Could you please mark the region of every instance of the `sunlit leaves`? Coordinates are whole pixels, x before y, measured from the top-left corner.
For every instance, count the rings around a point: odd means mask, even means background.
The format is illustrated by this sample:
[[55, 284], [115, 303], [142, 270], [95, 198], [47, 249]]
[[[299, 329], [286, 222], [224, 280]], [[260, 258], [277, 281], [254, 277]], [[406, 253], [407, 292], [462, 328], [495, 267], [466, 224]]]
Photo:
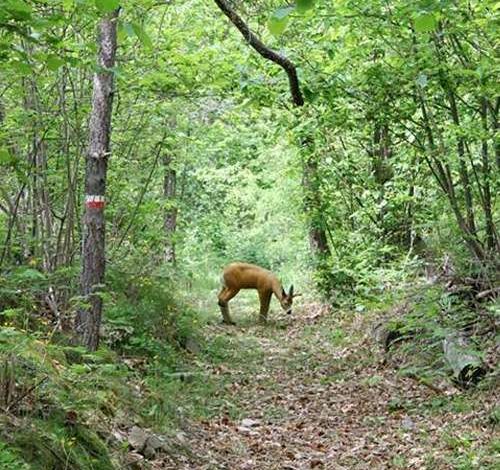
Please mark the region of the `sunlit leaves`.
[[437, 24], [437, 20], [434, 14], [430, 13], [422, 13], [414, 17], [415, 30], [419, 33], [426, 33], [431, 32], [436, 29]]
[[32, 7], [28, 3], [23, 0], [7, 0], [2, 7], [3, 13], [2, 17], [6, 13], [12, 17], [17, 20], [26, 20], [30, 18], [32, 11]]
[[31, 65], [29, 63], [22, 61], [15, 60], [9, 63], [9, 67], [17, 72], [21, 75], [25, 76], [29, 75], [33, 73], [33, 69]]
[[10, 165], [14, 162], [14, 158], [11, 155], [8, 150], [4, 148], [0, 148], [0, 165]]
[[151, 39], [145, 30], [142, 26], [136, 23], [131, 23], [131, 26], [133, 31], [139, 40], [146, 48], [151, 49], [153, 46]]
[[46, 62], [47, 68], [52, 71], [55, 71], [65, 64], [65, 61], [61, 58], [55, 55], [51, 55], [47, 57]]
[[135, 22], [124, 22], [119, 24], [119, 38], [121, 39], [125, 37], [134, 38], [136, 37], [145, 48], [150, 49], [154, 46], [150, 37], [144, 28], [139, 24]]
[[303, 12], [313, 8], [315, 1], [316, 0], [297, 0], [296, 3], [296, 8], [298, 12]]
[[294, 12], [294, 7], [283, 7], [278, 9], [273, 13], [268, 22], [268, 26], [269, 30], [272, 34], [277, 36], [281, 34], [285, 29], [289, 20], [288, 16], [293, 10]]
[[271, 16], [268, 21], [268, 28], [271, 33], [276, 36], [280, 35], [285, 30], [289, 20], [289, 16], [292, 12], [303, 13], [309, 10], [314, 7], [315, 0], [297, 0], [296, 4], [291, 6], [286, 6], [279, 8], [273, 12]]
[[120, 0], [95, 0], [95, 4], [99, 11], [103, 13], [109, 13], [116, 9], [120, 6]]
[[129, 22], [124, 22], [122, 28], [123, 26], [123, 31], [130, 37], [134, 37], [135, 35], [134, 29], [131, 23]]

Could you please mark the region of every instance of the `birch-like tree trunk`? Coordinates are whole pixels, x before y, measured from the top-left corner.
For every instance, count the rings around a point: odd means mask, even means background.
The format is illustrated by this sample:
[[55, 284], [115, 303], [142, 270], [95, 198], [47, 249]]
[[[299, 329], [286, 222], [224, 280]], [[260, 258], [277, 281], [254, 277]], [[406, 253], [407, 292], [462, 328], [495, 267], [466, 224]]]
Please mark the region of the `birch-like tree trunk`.
[[115, 57], [117, 46], [117, 20], [119, 9], [100, 21], [98, 42], [99, 46], [98, 67], [93, 80], [92, 106], [89, 127], [89, 145], [86, 157], [85, 192], [85, 208], [83, 226], [82, 268], [81, 291], [85, 304], [77, 313], [75, 325], [76, 333], [81, 343], [92, 351], [97, 349], [99, 342], [99, 331], [101, 323], [102, 305], [102, 298], [100, 294], [104, 281], [105, 273], [105, 221], [104, 214], [107, 164], [110, 152], [111, 117], [112, 113]]

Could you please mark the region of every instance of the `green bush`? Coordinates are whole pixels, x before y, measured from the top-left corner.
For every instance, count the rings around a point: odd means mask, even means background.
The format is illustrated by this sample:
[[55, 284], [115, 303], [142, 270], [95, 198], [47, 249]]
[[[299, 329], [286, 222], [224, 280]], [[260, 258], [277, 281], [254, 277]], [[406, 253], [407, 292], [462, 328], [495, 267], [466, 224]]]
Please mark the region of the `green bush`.
[[176, 349], [184, 346], [188, 338], [194, 338], [198, 335], [197, 330], [197, 314], [181, 301], [173, 279], [164, 273], [152, 274], [135, 274], [131, 275], [117, 270], [111, 270], [109, 274], [109, 290], [113, 293], [106, 298], [104, 325], [105, 329], [105, 341], [107, 345], [121, 353], [132, 354], [144, 354], [154, 357], [161, 357], [165, 363], [174, 366], [176, 361]]

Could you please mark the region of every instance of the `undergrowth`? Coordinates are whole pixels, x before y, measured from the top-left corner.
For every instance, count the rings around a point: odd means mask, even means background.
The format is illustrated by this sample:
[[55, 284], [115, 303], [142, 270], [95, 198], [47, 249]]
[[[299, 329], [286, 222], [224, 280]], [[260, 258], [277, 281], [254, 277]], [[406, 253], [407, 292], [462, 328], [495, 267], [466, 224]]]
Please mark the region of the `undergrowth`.
[[[100, 349], [93, 354], [75, 345], [68, 326], [79, 298], [58, 299], [66, 304], [59, 317], [47, 310], [45, 293], [64, 278], [59, 272], [50, 277], [32, 268], [24, 268], [2, 284], [0, 320], [0, 469], [102, 469], [123, 468], [128, 445], [114, 437], [116, 429], [125, 432], [134, 424], [168, 434], [185, 418], [200, 414], [215, 387], [193, 360], [192, 347], [210, 363], [210, 354], [217, 356], [217, 347], [204, 344], [199, 327], [204, 321], [193, 309], [182, 302], [168, 273], [132, 274], [117, 270], [110, 270], [107, 293], [103, 294], [106, 306]], [[197, 370], [187, 383], [179, 372]]]
[[[192, 287], [192, 279], [180, 279], [167, 270], [143, 272], [112, 267], [108, 274], [108, 288], [104, 294], [105, 312], [100, 349], [92, 354], [74, 344], [70, 324], [80, 298], [72, 297], [74, 273], [71, 269], [47, 275], [31, 268], [18, 268], [0, 281], [0, 469], [121, 469], [129, 450], [127, 441], [116, 437], [137, 425], [165, 435], [173, 434], [192, 419], [204, 420], [224, 412], [233, 420], [242, 415], [239, 403], [227, 400], [225, 367], [229, 362], [234, 370], [248, 371], [266, 361], [266, 352], [255, 336], [280, 334], [284, 327], [271, 311], [270, 324], [262, 331], [255, 325], [258, 301], [254, 292], [243, 293], [231, 306], [237, 324], [248, 332], [244, 335], [232, 335], [226, 330], [217, 334], [216, 278], [198, 274], [205, 284]], [[344, 318], [359, 316], [380, 320], [397, 332], [395, 340], [384, 354], [387, 361], [402, 374], [438, 387], [450, 382], [451, 371], [443, 357], [442, 342], [448, 332], [457, 329], [466, 332], [474, 348], [488, 367], [488, 373], [476, 391], [492, 390], [498, 382], [498, 366], [492, 367], [498, 336], [496, 329], [499, 312], [498, 304], [489, 300], [473, 305], [480, 308], [481, 316], [471, 314], [471, 299], [461, 291], [453, 291], [443, 282], [428, 282], [422, 275], [421, 265], [404, 260], [405, 268], [375, 268], [355, 289], [336, 294], [335, 302], [342, 306], [332, 312]], [[330, 327], [319, 332], [312, 326], [304, 326], [302, 333], [305, 342], [314, 340], [317, 348], [334, 346], [340, 349], [354, 340], [361, 342], [368, 331], [345, 330], [337, 317]], [[422, 414], [440, 411], [467, 412], [471, 410], [475, 391], [469, 391], [460, 398], [441, 397], [425, 404]], [[287, 365], [300, 370], [323, 365], [305, 355]], [[47, 292], [63, 293], [56, 299], [61, 308], [56, 312], [47, 305]], [[304, 273], [297, 274], [286, 272], [287, 281], [306, 285]], [[317, 294], [307, 288], [297, 306], [313, 301]], [[498, 422], [498, 410], [492, 409], [490, 420], [495, 427]], [[374, 374], [364, 386], [375, 386], [378, 375]], [[325, 381], [343, 380], [341, 371], [338, 376], [326, 377]], [[202, 332], [208, 325], [212, 334], [206, 339]], [[356, 356], [358, 361], [372, 361], [368, 356]], [[411, 406], [405, 403], [391, 403], [396, 408]], [[457, 456], [457, 466], [464, 460], [465, 456]]]

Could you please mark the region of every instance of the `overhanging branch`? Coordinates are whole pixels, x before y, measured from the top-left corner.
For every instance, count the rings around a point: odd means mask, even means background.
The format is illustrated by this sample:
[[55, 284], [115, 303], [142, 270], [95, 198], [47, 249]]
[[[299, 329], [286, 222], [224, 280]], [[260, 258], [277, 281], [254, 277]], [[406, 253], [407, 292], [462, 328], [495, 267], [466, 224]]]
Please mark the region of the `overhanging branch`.
[[297, 75], [296, 66], [286, 57], [267, 47], [249, 27], [232, 7], [228, 0], [214, 0], [219, 8], [229, 19], [241, 33], [247, 43], [263, 57], [275, 63], [284, 69], [287, 74], [289, 81], [289, 85], [293, 103], [297, 106], [303, 106], [304, 100], [300, 88], [299, 81]]

